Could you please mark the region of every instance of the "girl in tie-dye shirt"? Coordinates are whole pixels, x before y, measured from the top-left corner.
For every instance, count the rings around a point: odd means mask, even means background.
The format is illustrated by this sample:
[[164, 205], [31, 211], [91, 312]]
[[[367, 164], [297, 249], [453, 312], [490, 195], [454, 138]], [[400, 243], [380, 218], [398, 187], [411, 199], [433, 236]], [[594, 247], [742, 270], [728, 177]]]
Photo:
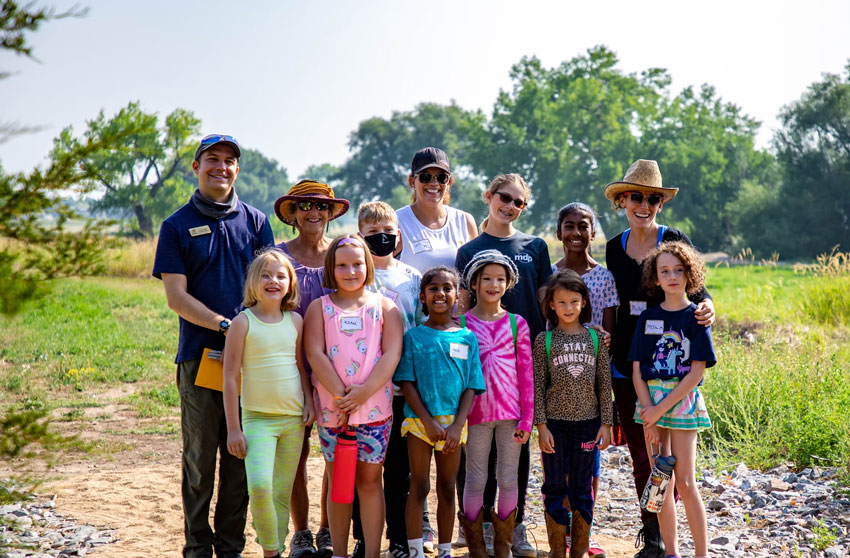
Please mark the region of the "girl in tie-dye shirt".
[[521, 446], [527, 442], [531, 432], [534, 407], [534, 382], [529, 327], [523, 317], [506, 312], [501, 304], [502, 297], [517, 281], [517, 268], [511, 259], [497, 250], [484, 250], [475, 254], [463, 270], [464, 283], [469, 287], [471, 310], [461, 317], [461, 325], [471, 330], [478, 340], [482, 370], [486, 385], [486, 392], [476, 397], [468, 417], [469, 431], [466, 449], [466, 474], [461, 522], [472, 556], [474, 544], [483, 541], [484, 491], [487, 479], [490, 450], [494, 439], [497, 448], [496, 475], [499, 496], [496, 513], [492, 515], [497, 556], [509, 556], [511, 548], [518, 500], [518, 469]]

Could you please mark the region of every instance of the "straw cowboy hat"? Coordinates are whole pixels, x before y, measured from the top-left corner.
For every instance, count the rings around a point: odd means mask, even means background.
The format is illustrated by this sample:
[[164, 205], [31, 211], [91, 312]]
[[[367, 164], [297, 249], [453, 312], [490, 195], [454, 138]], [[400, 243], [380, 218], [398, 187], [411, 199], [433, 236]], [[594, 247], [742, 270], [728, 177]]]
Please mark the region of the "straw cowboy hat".
[[276, 216], [283, 222], [289, 225], [295, 225], [290, 220], [289, 212], [285, 202], [324, 202], [332, 204], [330, 220], [336, 219], [348, 211], [350, 203], [347, 199], [335, 198], [333, 189], [327, 184], [307, 179], [299, 182], [291, 187], [287, 193], [276, 200], [274, 207]]
[[615, 201], [618, 195], [638, 188], [644, 191], [648, 190], [662, 195], [665, 202], [669, 201], [677, 195], [679, 188], [662, 187], [662, 177], [657, 162], [653, 160], [638, 159], [627, 169], [623, 180], [609, 183], [606, 187], [604, 192], [607, 199]]

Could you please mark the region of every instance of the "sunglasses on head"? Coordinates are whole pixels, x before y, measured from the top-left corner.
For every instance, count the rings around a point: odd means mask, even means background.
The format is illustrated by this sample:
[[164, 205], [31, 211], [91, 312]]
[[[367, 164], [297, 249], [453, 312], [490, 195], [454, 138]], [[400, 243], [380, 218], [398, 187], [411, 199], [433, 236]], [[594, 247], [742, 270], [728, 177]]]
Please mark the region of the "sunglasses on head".
[[637, 204], [641, 204], [646, 196], [647, 203], [651, 206], [656, 206], [663, 200], [663, 196], [659, 194], [649, 194], [645, 196], [642, 192], [627, 192], [626, 194], [632, 202]]
[[526, 201], [522, 199], [516, 198], [516, 199], [505, 193], [500, 191], [495, 192], [495, 194], [498, 195], [502, 203], [513, 203], [514, 206], [519, 209], [523, 209], [526, 205]]
[[417, 175], [421, 183], [431, 183], [434, 178], [436, 178], [437, 182], [443, 185], [447, 184], [449, 180], [451, 175], [449, 173], [445, 173], [432, 174], [428, 172], [422, 172]]
[[317, 210], [322, 211], [326, 211], [330, 208], [330, 204], [328, 202], [324, 202], [316, 201], [318, 202], [306, 201], [300, 201], [296, 203], [299, 210], [306, 212], [311, 211], [314, 206]]
[[233, 136], [227, 135], [214, 134], [204, 137], [201, 141], [201, 145], [206, 145], [213, 144], [224, 141], [225, 142], [229, 142], [238, 145], [238, 143]]

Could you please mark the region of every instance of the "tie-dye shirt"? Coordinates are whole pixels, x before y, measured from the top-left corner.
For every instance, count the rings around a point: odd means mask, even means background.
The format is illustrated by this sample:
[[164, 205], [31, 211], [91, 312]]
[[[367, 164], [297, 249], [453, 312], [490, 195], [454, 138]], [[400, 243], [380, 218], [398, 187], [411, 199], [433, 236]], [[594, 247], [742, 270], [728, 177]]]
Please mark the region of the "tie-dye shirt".
[[[368, 302], [357, 309], [349, 311], [343, 310], [334, 304], [328, 294], [321, 297], [326, 352], [344, 385], [364, 384], [382, 355], [381, 344], [383, 317], [380, 296], [372, 294]], [[392, 385], [389, 380], [380, 388], [356, 411], [350, 415], [348, 423], [352, 425], [366, 424], [382, 421], [392, 416]], [[334, 427], [338, 426], [336, 406], [332, 395], [313, 374], [312, 381], [314, 386], [318, 421], [321, 426]]]
[[476, 336], [479, 346], [481, 366], [486, 385], [486, 392], [476, 397], [468, 417], [468, 421], [470, 425], [499, 420], [519, 420], [518, 428], [531, 432], [534, 409], [534, 382], [532, 353], [529, 327], [525, 319], [516, 314], [517, 328], [516, 352], [515, 352], [510, 320], [507, 313], [500, 319], [492, 322], [480, 320], [470, 313], [466, 313], [466, 325]]

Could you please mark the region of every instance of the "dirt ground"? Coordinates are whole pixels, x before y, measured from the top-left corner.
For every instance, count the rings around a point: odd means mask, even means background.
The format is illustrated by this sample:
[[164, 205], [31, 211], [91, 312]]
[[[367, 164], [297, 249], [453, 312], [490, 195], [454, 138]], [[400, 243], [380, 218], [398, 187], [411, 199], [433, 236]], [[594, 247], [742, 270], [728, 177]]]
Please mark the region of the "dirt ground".
[[[67, 459], [52, 471], [50, 480], [40, 488], [41, 496], [55, 496], [56, 511], [71, 519], [103, 529], [114, 529], [117, 542], [97, 549], [91, 556], [106, 558], [148, 558], [152, 556], [179, 557], [183, 539], [183, 522], [180, 495], [180, 465], [181, 443], [178, 435], [146, 434], [127, 434], [146, 431], [153, 421], [138, 420], [123, 404], [110, 405], [110, 418], [82, 423], [63, 423], [67, 429], [79, 429], [84, 438], [108, 440], [125, 448], [105, 458]], [[315, 452], [308, 467], [311, 507], [310, 516], [311, 528], [316, 529], [319, 516], [318, 503], [323, 465], [321, 457]], [[631, 557], [635, 551], [632, 543], [633, 533], [627, 533], [623, 538], [597, 537], [612, 558]], [[535, 539], [542, 557], [548, 549], [545, 527], [541, 521], [530, 529], [529, 538], [534, 545]], [[247, 532], [248, 542], [242, 556], [248, 558], [259, 558], [263, 555], [250, 525], [250, 512]], [[86, 410], [103, 417], [104, 407]], [[465, 549], [454, 549], [454, 556], [466, 556]], [[436, 501], [432, 492], [431, 510], [436, 510]], [[178, 417], [167, 419], [177, 423]], [[530, 510], [529, 515], [541, 515]]]

